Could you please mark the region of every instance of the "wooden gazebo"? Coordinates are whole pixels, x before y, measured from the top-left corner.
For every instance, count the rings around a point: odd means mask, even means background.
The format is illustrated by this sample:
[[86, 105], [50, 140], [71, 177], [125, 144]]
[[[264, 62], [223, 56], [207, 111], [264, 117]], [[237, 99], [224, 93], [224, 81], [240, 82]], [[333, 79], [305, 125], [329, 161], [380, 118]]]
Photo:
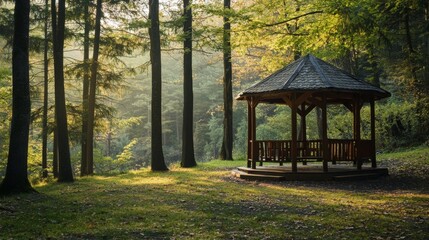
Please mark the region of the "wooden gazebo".
[[[358, 79], [352, 75], [312, 55], [306, 55], [283, 68], [239, 94], [236, 100], [246, 100], [248, 104], [248, 147], [247, 156], [248, 162], [247, 167], [255, 170], [258, 162], [261, 167], [263, 162], [274, 162], [282, 165], [286, 162], [291, 162], [291, 172], [298, 173], [298, 162], [323, 161], [323, 172], [328, 172], [328, 163], [336, 164], [341, 161], [347, 161], [355, 163], [357, 170], [361, 170], [363, 161], [370, 160], [372, 169], [377, 167], [375, 145], [375, 116], [374, 101], [391, 96], [389, 92]], [[256, 118], [255, 109], [259, 103], [286, 104], [291, 108], [291, 140], [256, 140]], [[327, 132], [327, 107], [331, 104], [342, 104], [353, 113], [353, 139], [329, 139]], [[322, 112], [323, 132], [321, 140], [306, 140], [306, 117], [315, 107], [319, 107]], [[361, 140], [361, 109], [364, 103], [370, 103], [370, 114], [371, 136], [369, 140]], [[297, 130], [297, 114], [301, 117], [301, 125], [302, 137], [298, 141]]]

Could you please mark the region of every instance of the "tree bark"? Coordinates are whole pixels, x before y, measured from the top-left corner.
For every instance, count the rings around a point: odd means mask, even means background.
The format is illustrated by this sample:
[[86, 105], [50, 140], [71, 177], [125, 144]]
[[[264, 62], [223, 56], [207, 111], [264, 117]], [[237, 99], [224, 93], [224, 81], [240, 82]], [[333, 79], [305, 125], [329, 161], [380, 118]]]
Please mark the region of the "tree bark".
[[6, 174], [0, 186], [0, 195], [4, 195], [17, 193], [30, 192], [34, 191], [28, 180], [27, 168], [28, 162], [28, 144], [31, 104], [30, 99], [29, 68], [29, 22], [30, 4], [29, 0], [15, 0], [13, 50], [12, 56], [13, 78], [13, 86], [12, 99], [13, 105], [9, 148], [9, 152], [6, 170]]
[[89, 62], [89, 44], [90, 46], [89, 39], [90, 24], [89, 11], [89, 0], [85, 0], [84, 5], [84, 54], [83, 52], [84, 69], [82, 99], [82, 124], [81, 147], [81, 176], [85, 176], [89, 174], [88, 166], [87, 149], [88, 123], [88, 106], [89, 84], [89, 77], [90, 73]]
[[54, 178], [58, 178], [58, 137], [57, 129], [56, 125], [54, 130], [53, 151], [53, 174]]
[[[429, 0], [426, 0], [425, 3], [425, 9], [424, 20], [426, 24], [425, 32], [429, 32]], [[426, 35], [425, 42], [425, 54], [428, 58], [429, 56], [429, 35]], [[427, 60], [426, 63], [428, 63], [429, 61], [429, 59], [427, 58], [425, 59]]]
[[150, 27], [149, 31], [150, 39], [150, 53], [152, 77], [152, 85], [151, 118], [152, 123], [151, 130], [151, 171], [167, 171], [168, 169], [165, 163], [163, 152], [162, 143], [161, 99], [162, 88], [161, 79], [161, 52], [160, 43], [159, 20], [159, 0], [149, 0], [149, 9]]
[[[223, 28], [223, 45], [224, 49], [223, 52], [224, 74], [223, 84], [224, 86], [224, 119], [223, 123], [224, 127], [224, 133], [222, 146], [220, 158], [226, 160], [232, 160], [233, 134], [233, 127], [232, 92], [232, 74], [231, 51], [231, 41], [230, 43], [231, 35], [231, 27], [228, 15], [225, 13], [223, 20], [224, 23]], [[224, 10], [230, 10], [230, 0], [224, 0]]]
[[412, 39], [411, 32], [410, 23], [410, 19], [409, 8], [406, 8], [406, 10], [404, 18], [405, 18], [404, 21], [406, 36], [406, 40], [409, 52], [408, 55], [408, 61], [411, 71], [411, 75], [413, 80], [413, 84], [417, 84], [418, 80], [416, 71], [415, 56], [415, 52]]
[[197, 165], [195, 159], [194, 151], [193, 134], [193, 91], [192, 62], [192, 7], [189, 0], [183, 0], [184, 12], [184, 23], [183, 27], [184, 35], [184, 78], [183, 82], [184, 96], [183, 121], [182, 138], [182, 152], [181, 167], [193, 167]]
[[87, 166], [88, 174], [93, 174], [93, 160], [94, 138], [95, 107], [96, 97], [97, 75], [98, 65], [98, 61], [100, 41], [101, 22], [102, 6], [102, 0], [97, 0], [96, 15], [95, 31], [93, 52], [93, 56], [91, 68], [91, 76], [89, 89], [88, 104], [88, 116], [87, 149]]
[[44, 34], [44, 88], [43, 107], [42, 140], [42, 178], [48, 178], [47, 161], [47, 143], [48, 131], [47, 126], [48, 102], [48, 98], [49, 70], [48, 47], [49, 47], [48, 34], [49, 7], [49, 0], [45, 0], [45, 11]]
[[[429, 34], [426, 34], [425, 46], [425, 50], [426, 50], [424, 55], [425, 63], [425, 71], [424, 82], [428, 84], [429, 82]], [[428, 33], [429, 33], [429, 0], [426, 0], [425, 5], [425, 15], [424, 20], [425, 18], [426, 27], [425, 32]], [[429, 86], [426, 86], [426, 93], [427, 93]]]
[[63, 53], [64, 45], [65, 12], [65, 0], [58, 0], [58, 18], [56, 11], [56, 0], [51, 1], [52, 22], [53, 28], [54, 62], [55, 84], [55, 103], [57, 135], [58, 153], [58, 182], [72, 182], [74, 181], [72, 169], [71, 165], [69, 143], [68, 137], [67, 118], [65, 98], [63, 61], [64, 51]]

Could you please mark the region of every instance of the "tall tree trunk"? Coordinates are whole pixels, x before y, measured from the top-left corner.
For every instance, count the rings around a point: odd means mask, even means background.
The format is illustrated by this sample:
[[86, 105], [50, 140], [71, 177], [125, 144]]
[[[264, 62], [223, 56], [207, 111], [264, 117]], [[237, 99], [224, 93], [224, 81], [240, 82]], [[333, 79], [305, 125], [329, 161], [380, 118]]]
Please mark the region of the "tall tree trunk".
[[375, 53], [374, 54], [375, 50], [372, 44], [369, 47], [369, 60], [368, 58], [371, 68], [372, 75], [372, 79], [371, 83], [376, 86], [379, 87], [380, 87], [380, 79], [381, 71], [379, 65], [377, 61], [377, 57]]
[[193, 92], [192, 63], [192, 7], [189, 0], [183, 0], [184, 12], [184, 23], [183, 27], [184, 35], [184, 77], [183, 82], [184, 98], [183, 119], [182, 142], [182, 152], [181, 167], [193, 167], [197, 165], [195, 159], [194, 151], [193, 132]]
[[88, 116], [87, 149], [87, 154], [88, 174], [93, 174], [93, 160], [94, 138], [95, 105], [96, 99], [96, 93], [98, 62], [99, 51], [100, 39], [101, 23], [102, 7], [102, 0], [97, 0], [96, 15], [95, 32], [94, 41], [93, 56], [91, 68], [91, 76], [89, 89], [88, 106]]
[[161, 79], [161, 52], [160, 43], [159, 20], [159, 0], [149, 0], [149, 9], [150, 27], [149, 31], [150, 39], [150, 53], [152, 77], [152, 85], [151, 120], [152, 124], [151, 129], [151, 167], [152, 171], [164, 171], [168, 170], [164, 158], [162, 144], [162, 132], [161, 109]]
[[429, 83], [429, 34], [426, 33], [429, 33], [429, 0], [426, 0], [425, 5], [425, 15], [424, 19], [425, 19], [426, 26], [425, 33], [426, 31], [425, 50], [424, 56], [425, 62], [425, 66], [424, 79], [425, 84], [426, 82], [425, 88], [426, 86], [426, 94], [428, 93]]
[[[232, 160], [233, 134], [233, 119], [232, 100], [233, 102], [232, 93], [232, 74], [231, 51], [231, 44], [230, 40], [231, 36], [231, 26], [229, 21], [228, 12], [226, 12], [223, 19], [224, 23], [223, 28], [223, 51], [224, 73], [223, 85], [224, 89], [224, 122], [223, 120], [224, 131], [222, 147], [221, 151], [220, 158], [226, 160]], [[224, 10], [230, 10], [230, 0], [224, 0]]]
[[47, 150], [48, 152], [47, 145], [48, 131], [47, 126], [48, 116], [48, 86], [49, 80], [48, 76], [49, 72], [48, 47], [49, 47], [48, 34], [49, 7], [49, 0], [45, 0], [45, 11], [44, 34], [44, 89], [43, 108], [43, 112], [42, 135], [42, 178], [48, 178], [47, 161]]
[[29, 20], [30, 4], [29, 0], [15, 0], [14, 21], [13, 51], [12, 55], [13, 75], [13, 103], [9, 150], [8, 160], [6, 170], [6, 174], [0, 186], [0, 195], [3, 195], [15, 193], [30, 192], [34, 191], [28, 180], [27, 168], [29, 127], [31, 106], [30, 99], [29, 70]]
[[[424, 67], [425, 71], [424, 72], [424, 79], [423, 81], [425, 89], [424, 93], [426, 97], [429, 95], [429, 34], [426, 34], [426, 40], [424, 45], [425, 47], [425, 51], [423, 55], [425, 60]], [[425, 19], [426, 27], [425, 32], [428, 33], [429, 33], [429, 0], [426, 0], [425, 7]]]
[[55, 105], [58, 148], [58, 182], [72, 182], [74, 181], [72, 169], [71, 165], [69, 143], [68, 137], [67, 118], [65, 98], [63, 61], [64, 55], [63, 48], [64, 50], [64, 39], [65, 17], [65, 0], [58, 0], [58, 18], [56, 11], [56, 0], [51, 0], [52, 24], [53, 28], [54, 62], [55, 84]]
[[54, 178], [58, 178], [58, 137], [57, 128], [56, 125], [54, 130], [53, 151], [53, 160], [52, 158], [53, 164], [52, 162], [53, 168], [53, 174]]
[[418, 80], [416, 71], [415, 56], [415, 51], [413, 46], [412, 35], [411, 37], [410, 18], [409, 9], [407, 6], [404, 18], [404, 22], [406, 34], [406, 40], [408, 48], [408, 62], [410, 67], [413, 84], [417, 84]]
[[88, 166], [87, 149], [88, 122], [88, 106], [89, 84], [90, 69], [89, 64], [89, 44], [90, 46], [89, 39], [90, 24], [89, 11], [89, 0], [85, 0], [84, 3], [84, 51], [83, 55], [84, 67], [83, 86], [82, 97], [82, 124], [81, 147], [81, 177], [89, 174]]

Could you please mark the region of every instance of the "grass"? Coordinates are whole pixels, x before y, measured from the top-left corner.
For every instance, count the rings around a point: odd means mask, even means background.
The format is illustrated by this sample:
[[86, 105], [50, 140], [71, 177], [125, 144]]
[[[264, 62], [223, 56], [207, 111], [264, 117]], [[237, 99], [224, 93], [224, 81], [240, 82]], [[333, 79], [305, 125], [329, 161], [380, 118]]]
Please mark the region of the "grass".
[[[419, 165], [424, 170], [429, 163], [429, 148], [421, 148], [410, 151], [379, 155], [380, 165], [389, 166], [399, 162], [412, 162], [393, 169], [389, 178], [356, 182], [287, 182], [279, 183], [242, 181], [230, 177], [230, 170], [237, 166], [245, 166], [245, 161], [214, 161], [199, 164], [198, 168], [186, 169], [172, 166], [172, 171], [161, 173], [154, 173], [146, 169], [115, 176], [99, 176], [80, 178], [73, 184], [46, 183], [35, 187], [41, 194], [26, 194], [0, 199], [0, 239], [429, 239], [429, 192], [427, 175], [417, 175], [410, 179], [403, 172], [410, 166]], [[413, 185], [406, 182], [411, 180], [417, 182]]]

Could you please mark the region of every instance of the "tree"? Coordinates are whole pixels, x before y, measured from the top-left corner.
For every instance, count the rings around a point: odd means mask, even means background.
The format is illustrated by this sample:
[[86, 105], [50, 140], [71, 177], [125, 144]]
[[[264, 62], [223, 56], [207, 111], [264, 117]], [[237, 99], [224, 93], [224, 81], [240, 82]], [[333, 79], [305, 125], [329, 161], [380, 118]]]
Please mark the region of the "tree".
[[84, 55], [83, 59], [84, 67], [83, 82], [82, 87], [83, 85], [82, 96], [82, 125], [81, 148], [81, 176], [84, 176], [90, 174], [89, 170], [87, 152], [88, 148], [87, 144], [88, 134], [88, 106], [89, 84], [89, 77], [90, 73], [89, 62], [89, 35], [90, 29], [89, 6], [89, 0], [84, 0], [84, 41], [83, 46], [84, 44], [83, 55]]
[[67, 122], [67, 115], [65, 101], [64, 76], [63, 62], [64, 58], [64, 39], [65, 17], [65, 0], [58, 0], [58, 17], [56, 10], [56, 0], [51, 0], [52, 25], [54, 56], [55, 89], [55, 113], [57, 137], [58, 155], [58, 182], [74, 182], [71, 164]]
[[34, 190], [28, 180], [27, 168], [28, 152], [28, 142], [31, 106], [30, 97], [29, 70], [29, 24], [30, 0], [15, 0], [13, 50], [12, 56], [13, 78], [13, 88], [12, 99], [13, 103], [8, 160], [7, 164], [5, 177], [0, 186], [0, 194], [3, 195], [15, 193], [32, 192]]
[[45, 7], [44, 11], [45, 15], [44, 30], [44, 88], [43, 107], [42, 140], [42, 178], [48, 178], [47, 161], [47, 154], [48, 148], [47, 150], [48, 127], [47, 123], [48, 121], [48, 94], [49, 72], [49, 65], [48, 52], [49, 48], [48, 31], [49, 9], [49, 1], [45, 0]]
[[150, 39], [150, 54], [152, 77], [152, 95], [151, 118], [152, 127], [151, 128], [151, 167], [152, 171], [164, 171], [168, 170], [164, 159], [162, 143], [162, 132], [161, 109], [161, 79], [161, 49], [159, 25], [159, 0], [149, 0], [149, 11], [150, 27], [149, 31]]
[[232, 160], [233, 134], [233, 127], [232, 90], [232, 74], [231, 51], [231, 26], [228, 14], [230, 9], [231, 0], [224, 0], [224, 9], [225, 11], [223, 19], [223, 52], [224, 74], [223, 82], [224, 96], [224, 115], [223, 126], [224, 132], [221, 153], [219, 158], [226, 160]]
[[183, 66], [184, 68], [183, 72], [184, 76], [183, 83], [184, 98], [183, 115], [182, 144], [182, 154], [181, 167], [192, 167], [196, 166], [194, 151], [193, 132], [193, 91], [192, 87], [193, 83], [192, 68], [192, 7], [189, 0], [183, 0], [184, 14], [183, 13], [184, 20], [183, 24], [184, 38], [184, 62]]
[[91, 67], [91, 76], [89, 89], [88, 104], [88, 125], [87, 131], [88, 129], [87, 136], [87, 148], [86, 152], [87, 156], [87, 166], [88, 174], [93, 174], [93, 165], [94, 159], [93, 155], [94, 141], [94, 125], [95, 111], [96, 95], [97, 79], [98, 61], [100, 41], [101, 22], [102, 8], [102, 0], [97, 0], [96, 13], [96, 18], [95, 31], [93, 53], [93, 57]]

